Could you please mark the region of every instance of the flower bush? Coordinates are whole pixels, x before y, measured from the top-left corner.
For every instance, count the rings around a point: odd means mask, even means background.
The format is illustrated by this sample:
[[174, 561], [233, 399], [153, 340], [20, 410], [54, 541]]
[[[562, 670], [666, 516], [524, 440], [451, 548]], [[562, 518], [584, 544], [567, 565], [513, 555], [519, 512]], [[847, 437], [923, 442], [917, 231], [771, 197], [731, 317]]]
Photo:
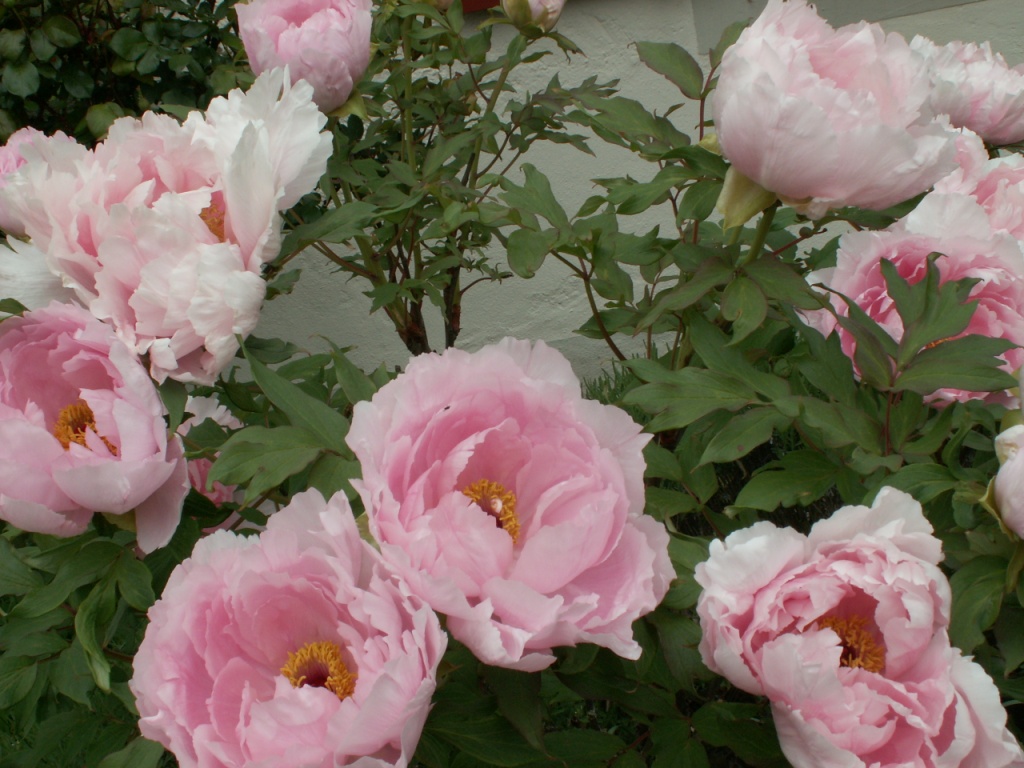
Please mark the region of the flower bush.
[[[910, 42], [871, 23], [832, 28], [805, 0], [772, 0], [758, 20], [729, 28], [704, 58], [666, 40], [630, 44], [640, 62], [678, 92], [678, 103], [653, 107], [573, 67], [535, 78], [580, 50], [566, 35], [582, 23], [572, 3], [506, 0], [474, 18], [458, 0], [364, 2], [272, 0], [166, 3], [27, 4], [0, 12], [0, 227], [0, 556], [0, 762], [14, 766], [422, 766], [426, 768], [665, 766], [1023, 766], [1024, 534], [1020, 513], [1024, 234], [1017, 72], [986, 44]], [[312, 278], [325, 285], [354, 284], [411, 357], [394, 366], [379, 335], [354, 322], [330, 338], [273, 339], [253, 334], [262, 307]], [[579, 378], [567, 357], [510, 322], [501, 342], [486, 344], [475, 323], [524, 312], [504, 284], [544, 273], [556, 278], [565, 315], [582, 306], [577, 333], [615, 362], [595, 378]], [[600, 143], [634, 162], [627, 175], [549, 180], [549, 152], [597, 152]], [[569, 209], [565, 190], [586, 187], [590, 196]]]

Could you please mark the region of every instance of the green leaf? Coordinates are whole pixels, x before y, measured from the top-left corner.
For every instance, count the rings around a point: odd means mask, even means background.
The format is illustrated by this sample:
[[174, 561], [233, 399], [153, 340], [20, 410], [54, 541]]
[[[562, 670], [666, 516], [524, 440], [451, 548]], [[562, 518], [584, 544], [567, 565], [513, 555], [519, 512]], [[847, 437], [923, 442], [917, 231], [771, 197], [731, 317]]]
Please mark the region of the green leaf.
[[268, 368], [247, 353], [243, 347], [255, 381], [270, 401], [286, 415], [293, 426], [302, 428], [319, 440], [320, 446], [345, 456], [352, 455], [344, 441], [349, 425], [347, 420], [338, 412], [322, 401], [308, 394], [294, 384]]
[[348, 498], [354, 498], [355, 492], [350, 483], [351, 480], [360, 477], [361, 473], [360, 463], [354, 460], [331, 454], [322, 454], [313, 464], [307, 480], [308, 486], [319, 490], [326, 500], [339, 491], [345, 491]]
[[705, 221], [713, 212], [717, 201], [722, 191], [722, 182], [709, 180], [701, 181], [689, 186], [684, 193], [679, 205], [677, 221], [691, 220], [696, 221]]
[[924, 396], [945, 388], [982, 392], [1006, 390], [1018, 386], [1019, 381], [1001, 368], [1005, 363], [996, 356], [1015, 346], [1009, 341], [973, 335], [963, 337], [942, 342], [917, 354], [906, 368], [897, 377], [893, 387], [896, 391], [910, 390]]
[[544, 721], [545, 709], [541, 694], [541, 679], [539, 675], [496, 667], [486, 666], [482, 669], [483, 676], [496, 698], [499, 712], [511, 723], [530, 745], [540, 750], [544, 750]]
[[70, 646], [63, 651], [55, 661], [48, 666], [50, 683], [59, 692], [76, 702], [91, 707], [90, 694], [95, 688], [95, 683], [84, 651], [80, 642], [76, 639]]
[[96, 584], [80, 605], [74, 619], [75, 633], [85, 653], [87, 663], [97, 686], [105, 692], [110, 691], [110, 664], [103, 651], [103, 641], [107, 627], [114, 615], [117, 603], [113, 579], [105, 578]]
[[361, 234], [379, 218], [379, 210], [376, 205], [363, 201], [352, 201], [331, 209], [317, 220], [295, 228], [286, 237], [282, 245], [282, 253], [288, 254], [301, 250], [311, 243], [319, 240], [330, 243], [343, 243]]
[[318, 437], [301, 427], [286, 426], [271, 428], [253, 426], [236, 432], [223, 445], [217, 458], [212, 465], [209, 476], [211, 480], [229, 484], [242, 484], [248, 482], [244, 501], [247, 505], [264, 492], [281, 484], [284, 480], [306, 468], [321, 454], [322, 445]]
[[512, 208], [538, 215], [545, 219], [561, 233], [568, 233], [571, 228], [567, 215], [555, 196], [547, 177], [533, 165], [527, 163], [522, 166], [525, 177], [525, 184], [520, 188], [505, 178], [500, 181], [504, 191], [502, 197]]
[[148, 568], [130, 552], [126, 550], [121, 556], [113, 573], [120, 594], [129, 605], [139, 611], [146, 611], [155, 601], [155, 596], [152, 586], [152, 576]]
[[507, 243], [507, 259], [509, 267], [516, 275], [525, 278], [532, 278], [540, 267], [557, 242], [559, 236], [556, 230], [548, 229], [539, 232], [527, 229], [517, 229], [509, 235]]
[[692, 277], [681, 276], [678, 284], [673, 288], [664, 291], [656, 297], [651, 308], [638, 323], [637, 330], [643, 330], [650, 326], [665, 313], [683, 310], [704, 298], [716, 287], [727, 284], [733, 278], [733, 271], [731, 267], [716, 259], [710, 259], [703, 262]]
[[702, 741], [713, 746], [728, 748], [749, 765], [778, 767], [789, 766], [782, 754], [772, 722], [756, 705], [715, 701], [703, 705], [693, 715], [691, 725]]
[[121, 58], [128, 61], [137, 61], [149, 49], [150, 45], [141, 31], [126, 26], [117, 30], [110, 39], [109, 44], [110, 48]]
[[722, 330], [702, 317], [694, 317], [689, 324], [690, 339], [695, 350], [707, 368], [742, 380], [747, 383], [758, 393], [773, 399], [788, 397], [791, 392], [790, 385], [785, 379], [757, 368], [749, 361], [743, 352], [730, 344], [729, 339]]
[[764, 295], [754, 282], [744, 277], [737, 277], [727, 285], [723, 292], [721, 304], [722, 316], [733, 324], [731, 344], [735, 344], [748, 336], [762, 326], [767, 315], [768, 305]]
[[543, 755], [527, 743], [515, 728], [506, 720], [489, 711], [479, 695], [463, 686], [451, 683], [436, 691], [434, 698], [435, 705], [427, 722], [426, 731], [453, 745], [456, 749], [490, 765], [510, 768], [539, 760]]
[[885, 479], [885, 484], [906, 492], [911, 495], [922, 504], [926, 504], [942, 494], [955, 488], [959, 482], [946, 466], [935, 464], [907, 464], [898, 471]]
[[350, 403], [354, 404], [358, 402], [370, 400], [379, 388], [376, 383], [348, 358], [343, 351], [336, 349], [332, 351], [336, 380]]
[[698, 63], [685, 49], [674, 43], [637, 42], [636, 47], [641, 60], [651, 69], [661, 74], [678, 87], [682, 93], [690, 99], [700, 100], [703, 89], [703, 74]]
[[112, 542], [99, 540], [88, 543], [79, 551], [69, 558], [63, 560], [51, 582], [28, 594], [10, 613], [10, 617], [27, 618], [38, 617], [56, 608], [66, 601], [71, 592], [96, 580], [106, 573], [123, 552], [123, 547]]
[[1004, 558], [988, 555], [975, 558], [956, 571], [951, 578], [952, 604], [949, 632], [950, 641], [968, 655], [985, 640], [984, 632], [992, 627], [1000, 612], [1008, 563]]
[[1020, 631], [1024, 623], [1024, 609], [1012, 604], [1008, 604], [1002, 607], [999, 619], [994, 628], [998, 647], [1003, 656], [1005, 663], [1005, 669], [1004, 674], [1009, 675], [1024, 663], [1024, 632]]
[[0, 82], [5, 90], [15, 96], [22, 98], [26, 98], [36, 93], [39, 88], [40, 80], [38, 71], [35, 65], [28, 60], [20, 63], [10, 62], [5, 64]]
[[0, 655], [0, 710], [6, 710], [27, 696], [35, 682], [38, 667], [35, 659], [24, 656], [16, 656], [11, 651]]
[[626, 744], [618, 737], [611, 733], [595, 730], [577, 729], [551, 732], [545, 735], [545, 743], [548, 753], [565, 765], [570, 765], [576, 768], [603, 768], [611, 763], [618, 754], [626, 749]]
[[168, 412], [168, 431], [172, 434], [176, 433], [183, 420], [188, 394], [184, 385], [180, 382], [167, 378], [158, 388], [163, 403]]
[[5, 29], [0, 31], [0, 57], [9, 61], [14, 61], [18, 59], [24, 50], [26, 42], [26, 32], [22, 29]]
[[735, 506], [771, 511], [781, 507], [806, 506], [821, 497], [833, 486], [839, 470], [824, 456], [811, 450], [799, 450], [787, 454], [780, 460], [767, 465], [747, 483], [737, 496]]
[[683, 427], [710, 413], [719, 410], [735, 411], [756, 401], [756, 397], [747, 383], [728, 375], [697, 368], [688, 368], [675, 372], [672, 383], [655, 383], [642, 385], [630, 391], [623, 399], [625, 404], [637, 405], [657, 415], [647, 428], [653, 432]]
[[732, 462], [747, 455], [750, 451], [768, 441], [775, 430], [783, 431], [793, 421], [772, 407], [762, 407], [747, 411], [733, 418], [710, 442], [700, 459], [700, 464]]
[[813, 291], [805, 279], [798, 274], [794, 268], [774, 257], [763, 254], [761, 256], [743, 267], [745, 274], [756, 283], [763, 293], [769, 298], [799, 309], [812, 310], [821, 308], [826, 301]]
[[41, 26], [42, 30], [54, 45], [61, 48], [71, 47], [82, 41], [78, 28], [72, 20], [65, 16], [59, 15], [57, 16], [48, 16]]
[[86, 123], [92, 135], [98, 139], [102, 138], [115, 120], [125, 115], [123, 108], [112, 102], [91, 105], [86, 113]]
[[42, 585], [42, 579], [39, 574], [19, 558], [16, 548], [5, 538], [0, 537], [0, 596], [7, 595], [23, 595]]
[[718, 67], [726, 50], [735, 42], [746, 27], [750, 24], [750, 20], [734, 22], [724, 29], [719, 40], [710, 52], [710, 62], [712, 67]]
[[138, 736], [124, 748], [114, 753], [108, 755], [98, 764], [97, 768], [157, 768], [165, 752], [164, 748], [160, 744]]

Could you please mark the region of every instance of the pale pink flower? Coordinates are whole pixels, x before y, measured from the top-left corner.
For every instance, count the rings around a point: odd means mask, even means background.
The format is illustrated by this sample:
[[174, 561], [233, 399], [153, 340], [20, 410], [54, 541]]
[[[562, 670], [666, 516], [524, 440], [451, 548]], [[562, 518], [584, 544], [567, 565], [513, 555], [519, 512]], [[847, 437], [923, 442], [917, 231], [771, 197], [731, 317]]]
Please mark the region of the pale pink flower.
[[[886, 230], [854, 232], [841, 236], [836, 267], [815, 271], [806, 278], [813, 284], [820, 284], [847, 297], [898, 341], [903, 337], [903, 323], [887, 290], [880, 266], [882, 258], [893, 263], [899, 275], [912, 284], [924, 277], [929, 256], [936, 252], [943, 254], [936, 262], [942, 282], [973, 277], [980, 281], [972, 288], [969, 298], [979, 303], [964, 334], [976, 334], [1024, 344], [1024, 257], [1020, 244], [1011, 234], [993, 231], [986, 211], [971, 196], [949, 193], [933, 193], [926, 196], [913, 212]], [[839, 335], [844, 352], [852, 358], [856, 344], [851, 334], [837, 325], [835, 318], [826, 311], [809, 314], [809, 323], [826, 335], [835, 330]], [[928, 396], [935, 405], [977, 398], [1009, 401], [1007, 393], [982, 393], [944, 388]], [[1015, 371], [1024, 361], [1024, 350], [1015, 347], [1004, 354], [1007, 371]], [[838, 315], [849, 314], [845, 300], [833, 295], [831, 301]]]
[[695, 578], [704, 589], [697, 606], [703, 633], [699, 651], [706, 664], [741, 689], [770, 699], [782, 749], [794, 768], [895, 768], [899, 766], [981, 768], [1024, 767], [1024, 753], [1008, 730], [996, 687], [982, 669], [950, 645], [947, 632], [951, 599], [949, 583], [938, 566], [942, 547], [913, 497], [892, 488], [882, 488], [871, 507], [848, 506], [813, 526], [808, 536], [764, 521], [711, 543], [709, 559], [696, 567]]
[[181, 442], [177, 437], [168, 438], [163, 405], [152, 381], [135, 355], [102, 323], [78, 306], [55, 304], [0, 323], [0, 517], [20, 529], [68, 537], [83, 532], [95, 512], [134, 518], [140, 549], [147, 553], [167, 543], [177, 526], [188, 484]]
[[657, 607], [675, 574], [667, 555], [668, 535], [662, 524], [644, 514], [643, 447], [649, 438], [621, 409], [582, 399], [578, 382], [564, 356], [543, 344], [508, 339], [472, 354], [454, 349], [413, 358], [404, 373], [378, 391], [371, 401], [356, 404], [347, 440], [362, 465], [363, 479], [356, 484], [367, 510], [370, 528], [384, 556], [434, 609], [447, 615], [447, 629], [486, 663], [533, 672], [553, 662], [552, 647], [586, 642], [603, 646], [626, 658], [637, 659], [641, 649], [632, 636], [631, 622]]
[[270, 69], [287, 66], [293, 78], [305, 80], [313, 86], [315, 103], [326, 113], [344, 104], [368, 66], [370, 57], [371, 0], [251, 0], [235, 6], [239, 23], [239, 32], [253, 71], [258, 74]]
[[900, 35], [886, 35], [878, 25], [863, 23], [834, 30], [803, 0], [771, 0], [762, 14], [724, 55], [712, 101], [714, 121], [722, 151], [733, 167], [804, 214], [816, 218], [832, 208], [850, 205], [881, 210], [926, 190], [954, 167], [954, 135], [947, 122], [937, 121], [927, 104], [929, 76], [922, 56], [912, 51]]
[[[4, 146], [0, 148], [0, 188], [7, 185], [7, 177], [26, 163], [26, 157], [22, 150], [24, 146], [36, 143], [43, 144], [51, 141], [75, 144], [74, 140], [62, 132], [58, 132], [49, 138], [42, 132], [32, 127], [24, 127], [11, 134]], [[6, 232], [19, 237], [24, 236], [24, 227], [19, 217], [0, 200], [0, 228]]]
[[312, 188], [323, 171], [330, 151], [330, 136], [319, 133], [325, 119], [312, 104], [309, 85], [288, 86], [279, 70], [261, 77], [247, 96], [237, 93], [211, 102], [208, 119], [195, 114], [183, 125], [168, 116], [148, 113], [141, 119], [124, 118], [113, 123], [106, 139], [92, 151], [44, 147], [13, 175], [0, 194], [0, 203], [17, 211], [33, 244], [46, 253], [49, 267], [99, 319], [112, 323], [121, 339], [137, 353], [148, 355], [152, 374], [159, 382], [168, 376], [186, 382], [210, 383], [235, 355], [238, 336], [247, 336], [255, 326], [265, 291], [260, 268], [279, 253], [281, 211]]
[[548, 33], [554, 28], [563, 10], [565, 0], [501, 0], [501, 8], [517, 28], [523, 28], [533, 25]]
[[934, 192], [969, 195], [985, 210], [993, 231], [1010, 233], [1019, 241], [1024, 242], [1024, 158], [1018, 155], [989, 158], [980, 139], [975, 134], [967, 133], [960, 143], [962, 149], [958, 153], [959, 168], [936, 184]]
[[956, 41], [940, 46], [920, 35], [911, 40], [911, 48], [924, 55], [928, 62], [931, 78], [930, 105], [936, 113], [948, 115], [952, 126], [968, 128], [993, 145], [1006, 145], [1024, 140], [1024, 64], [1011, 69], [1001, 54], [992, 51], [988, 41], [980, 44]]
[[1024, 450], [1024, 426], [1016, 425], [1002, 432], [996, 437], [995, 444], [996, 452], [1000, 462], [1000, 467], [994, 480], [994, 493], [998, 515], [1007, 529], [1024, 539]]
[[[225, 406], [212, 397], [202, 396], [189, 396], [186, 405], [186, 411], [192, 415], [181, 423], [178, 431], [183, 437], [187, 437], [189, 430], [209, 419], [219, 425], [228, 429], [241, 429], [244, 425]], [[219, 482], [209, 483], [209, 474], [213, 463], [211, 459], [199, 457], [188, 460], [188, 475], [191, 486], [217, 505], [240, 500], [237, 487], [233, 485], [227, 486]]]
[[430, 706], [437, 666], [448, 642], [436, 617], [384, 564], [377, 552], [361, 539], [347, 501], [341, 493], [326, 503], [317, 491], [306, 491], [270, 518], [266, 531], [255, 538], [219, 531], [198, 542], [191, 556], [174, 570], [160, 599], [149, 611], [149, 626], [135, 659], [131, 689], [136, 698], [142, 735], [168, 747], [183, 768], [251, 768], [404, 767], [410, 762]]

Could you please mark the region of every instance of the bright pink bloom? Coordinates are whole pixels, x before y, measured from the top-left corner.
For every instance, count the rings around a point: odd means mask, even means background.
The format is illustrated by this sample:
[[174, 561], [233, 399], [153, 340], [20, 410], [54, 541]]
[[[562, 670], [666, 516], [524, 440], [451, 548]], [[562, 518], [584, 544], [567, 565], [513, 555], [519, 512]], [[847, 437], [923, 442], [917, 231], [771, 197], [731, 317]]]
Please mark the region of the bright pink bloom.
[[700, 650], [706, 664], [741, 689], [770, 699], [782, 749], [795, 768], [895, 768], [899, 766], [981, 768], [1024, 767], [1024, 754], [1005, 726], [1006, 716], [993, 683], [982, 669], [949, 644], [950, 587], [938, 565], [942, 548], [916, 501], [901, 491], [884, 487], [871, 507], [849, 506], [813, 526], [808, 536], [764, 521], [711, 543], [710, 558], [696, 568], [695, 577], [704, 590], [697, 606], [703, 632]]
[[[187, 436], [190, 429], [210, 419], [220, 426], [230, 429], [238, 429], [244, 426], [227, 408], [212, 397], [189, 396], [186, 406], [186, 411], [193, 414], [181, 424], [178, 431], [183, 436]], [[191, 486], [215, 504], [220, 505], [227, 502], [238, 501], [236, 485], [226, 486], [219, 482], [209, 483], [209, 473], [212, 466], [212, 460], [208, 458], [188, 459], [188, 475]]]
[[137, 357], [118, 340], [111, 329], [77, 306], [55, 304], [0, 323], [0, 517], [20, 529], [68, 537], [83, 532], [95, 512], [117, 515], [133, 514], [140, 549], [147, 553], [167, 543], [177, 526], [188, 485], [181, 441], [176, 436], [168, 440], [163, 405], [153, 384]]
[[[933, 193], [924, 198], [915, 210], [887, 230], [855, 232], [844, 235], [840, 240], [836, 267], [811, 273], [807, 278], [811, 283], [823, 285], [847, 297], [879, 324], [898, 342], [903, 336], [903, 324], [887, 291], [879, 264], [882, 259], [893, 262], [900, 276], [914, 284], [924, 277], [929, 255], [936, 252], [943, 254], [936, 262], [942, 281], [969, 278], [980, 279], [969, 295], [978, 305], [965, 333], [1005, 339], [1019, 345], [1024, 343], [1024, 255], [1019, 242], [1006, 232], [993, 232], [987, 212], [973, 199], [965, 195]], [[852, 358], [856, 342], [847, 331], [838, 326], [830, 313], [822, 311], [809, 315], [809, 322], [825, 335], [834, 330], [839, 334], [844, 352]], [[940, 390], [929, 397], [937, 404], [983, 397], [1008, 401], [1005, 393], [981, 393], [958, 390]], [[1024, 362], [1024, 350], [1015, 347], [1004, 354], [1007, 370], [1014, 371]], [[841, 316], [848, 313], [845, 301], [832, 296], [833, 307]]]
[[308, 85], [287, 86], [280, 70], [262, 76], [244, 96], [239, 92], [213, 101], [205, 117], [195, 114], [182, 125], [169, 116], [147, 113], [141, 120], [126, 117], [112, 124], [107, 139], [91, 151], [44, 146], [9, 179], [0, 201], [18, 214], [35, 246], [47, 253], [48, 265], [96, 316], [112, 324], [123, 341], [136, 353], [149, 355], [152, 376], [160, 381], [169, 376], [182, 381], [210, 383], [231, 360], [237, 348], [236, 336], [249, 334], [256, 324], [266, 287], [259, 273], [264, 264], [277, 256], [280, 243], [280, 211], [292, 205], [322, 175], [330, 149], [330, 136], [319, 132], [325, 120], [312, 103]]
[[1001, 464], [994, 482], [994, 495], [999, 516], [1005, 526], [1024, 539], [1024, 450], [1024, 426], [1018, 425], [1009, 428], [998, 435], [995, 440], [996, 452]]
[[435, 615], [394, 576], [374, 549], [360, 539], [348, 502], [341, 493], [326, 503], [317, 491], [307, 491], [271, 517], [266, 531], [255, 538], [219, 531], [198, 542], [191, 556], [174, 570], [160, 599], [149, 611], [150, 624], [135, 659], [131, 688], [137, 700], [142, 734], [168, 747], [183, 768], [256, 768], [324, 768], [346, 765], [379, 768], [409, 764], [429, 709], [437, 666], [448, 642]]
[[347, 441], [360, 461], [364, 477], [357, 485], [383, 555], [434, 609], [447, 615], [447, 629], [486, 663], [535, 672], [553, 662], [552, 647], [586, 642], [602, 645], [627, 658], [638, 658], [641, 649], [632, 636], [631, 622], [657, 607], [674, 575], [667, 553], [668, 535], [662, 524], [644, 514], [643, 447], [649, 438], [622, 410], [582, 399], [578, 382], [564, 356], [543, 344], [508, 339], [472, 354], [454, 349], [412, 358], [405, 372], [367, 401], [356, 405]]
[[313, 86], [315, 103], [326, 113], [344, 104], [367, 68], [370, 56], [371, 0], [251, 0], [235, 6], [239, 23], [239, 32], [253, 71], [258, 74], [273, 68], [287, 66], [294, 80], [303, 79]]
[[935, 113], [948, 115], [952, 125], [972, 130], [993, 145], [1006, 145], [1024, 140], [1024, 64], [1011, 69], [1001, 54], [992, 51], [988, 41], [980, 44], [955, 41], [940, 47], [920, 35], [911, 40], [911, 47], [926, 57], [930, 68], [932, 88], [929, 101]]
[[771, 0], [762, 14], [724, 55], [712, 101], [714, 120], [723, 155], [742, 173], [808, 216], [819, 217], [831, 208], [850, 205], [881, 210], [926, 190], [953, 167], [955, 135], [946, 123], [935, 121], [928, 105], [928, 74], [923, 57], [911, 50], [902, 36], [884, 33], [880, 26], [863, 23], [834, 30], [803, 0]]

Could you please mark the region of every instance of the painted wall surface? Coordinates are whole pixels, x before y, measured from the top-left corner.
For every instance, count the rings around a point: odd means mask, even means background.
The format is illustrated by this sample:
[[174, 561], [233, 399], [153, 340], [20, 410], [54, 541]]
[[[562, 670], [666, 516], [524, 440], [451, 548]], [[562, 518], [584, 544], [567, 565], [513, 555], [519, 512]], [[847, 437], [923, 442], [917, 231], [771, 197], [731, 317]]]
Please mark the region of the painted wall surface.
[[[631, 43], [637, 40], [674, 41], [696, 55], [698, 48], [693, 5], [711, 0], [568, 0], [558, 28], [587, 52], [570, 60], [557, 52], [523, 70], [516, 84], [527, 91], [541, 89], [556, 72], [565, 85], [576, 84], [595, 74], [599, 80], [619, 79], [621, 92], [662, 112], [682, 99], [673, 85], [641, 64]], [[459, 346], [472, 350], [507, 335], [544, 340], [566, 353], [581, 376], [593, 376], [613, 358], [602, 342], [582, 338], [573, 333], [589, 316], [582, 292], [560, 264], [549, 260], [532, 280], [513, 278], [500, 285], [477, 285], [465, 296]], [[409, 356], [382, 312], [369, 316], [369, 300], [361, 294], [362, 286], [335, 272], [321, 256], [306, 254], [299, 258], [304, 274], [293, 294], [277, 298], [266, 306], [256, 335], [284, 337], [313, 352], [325, 349], [324, 336], [341, 346], [353, 346], [352, 359], [367, 369], [382, 363], [402, 366]], [[957, 40], [989, 41], [1013, 65], [1024, 63], [1024, 0], [979, 0], [955, 7], [942, 7], [947, 0], [936, 0], [933, 10], [883, 20], [883, 27], [910, 37], [921, 33], [940, 43]], [[592, 157], [570, 147], [538, 144], [526, 158], [548, 175], [565, 209], [572, 215], [596, 189], [590, 179], [629, 174], [642, 181], [651, 178], [657, 169], [626, 152], [594, 139]], [[660, 224], [666, 237], [671, 230], [671, 223], [645, 214], [621, 220], [623, 230], [643, 233]], [[693, 134], [698, 119], [695, 109], [685, 107], [672, 115], [679, 129]], [[430, 335], [435, 344], [443, 337], [438, 320]], [[921, 8], [921, 0], [912, 0], [911, 7]], [[706, 70], [707, 57], [697, 56]], [[889, 0], [890, 9], [901, 0]], [[493, 255], [501, 263], [502, 253]]]

